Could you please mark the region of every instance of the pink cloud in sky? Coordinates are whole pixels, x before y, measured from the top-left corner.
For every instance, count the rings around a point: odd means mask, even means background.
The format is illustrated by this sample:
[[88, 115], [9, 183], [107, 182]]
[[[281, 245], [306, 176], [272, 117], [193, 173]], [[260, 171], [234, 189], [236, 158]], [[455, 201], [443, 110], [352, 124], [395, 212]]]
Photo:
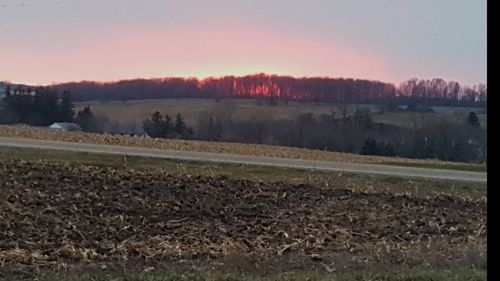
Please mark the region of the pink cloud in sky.
[[335, 42], [287, 34], [262, 31], [240, 26], [212, 30], [208, 29], [156, 30], [130, 30], [92, 36], [81, 48], [73, 46], [67, 49], [59, 44], [64, 44], [64, 40], [54, 42], [59, 46], [52, 48], [11, 48], [7, 50], [0, 50], [0, 60], [2, 64], [0, 71], [0, 78], [16, 82], [40, 84], [49, 84], [55, 82], [90, 80], [104, 81], [143, 77], [143, 78], [172, 76], [181, 77], [200, 77], [253, 74], [260, 72], [298, 76], [322, 76], [360, 78], [393, 81], [393, 76], [384, 62], [375, 55], [361, 50], [356, 50], [341, 42]]

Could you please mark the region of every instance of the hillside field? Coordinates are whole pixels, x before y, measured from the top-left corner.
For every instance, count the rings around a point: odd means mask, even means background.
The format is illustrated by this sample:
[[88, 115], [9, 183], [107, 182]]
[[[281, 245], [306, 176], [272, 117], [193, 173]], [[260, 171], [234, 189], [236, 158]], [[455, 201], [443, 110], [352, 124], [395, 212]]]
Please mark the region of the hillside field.
[[213, 99], [163, 99], [159, 100], [102, 101], [76, 102], [76, 111], [88, 105], [98, 115], [108, 117], [109, 121], [123, 125], [135, 124], [137, 126], [141, 126], [144, 120], [156, 111], [173, 116], [180, 112], [189, 126], [196, 127], [201, 114], [205, 112], [216, 116], [222, 112], [226, 113], [232, 113], [235, 120], [259, 119], [257, 120], [274, 119], [294, 120], [303, 113], [313, 113], [317, 118], [322, 114], [331, 114], [332, 111], [336, 112], [336, 117], [341, 118], [344, 112], [351, 116], [357, 108], [368, 108], [373, 115], [373, 121], [404, 127], [413, 125], [413, 119], [417, 122], [424, 122], [433, 116], [437, 115], [454, 120], [464, 121], [470, 111], [475, 111], [478, 115], [480, 122], [486, 127], [486, 109], [476, 108], [444, 107], [433, 107], [435, 113], [383, 112], [383, 107], [375, 105], [353, 105], [331, 104], [311, 104], [291, 102], [287, 105], [282, 103], [275, 106], [266, 105], [263, 101], [247, 99], [238, 99], [217, 101]]

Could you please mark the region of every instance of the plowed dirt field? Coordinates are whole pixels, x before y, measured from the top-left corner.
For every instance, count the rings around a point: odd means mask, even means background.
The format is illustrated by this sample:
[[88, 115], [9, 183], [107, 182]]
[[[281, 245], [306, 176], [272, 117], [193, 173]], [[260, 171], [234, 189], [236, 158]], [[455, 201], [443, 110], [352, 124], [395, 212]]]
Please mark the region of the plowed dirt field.
[[192, 176], [181, 177], [159, 172], [148, 173], [89, 166], [77, 167], [55, 162], [32, 162], [0, 160], [0, 277], [19, 274], [30, 276], [64, 270], [109, 270], [123, 267], [140, 270], [151, 268], [231, 268], [238, 271], [253, 270], [317, 270], [329, 272], [357, 269], [414, 266], [437, 267], [486, 266], [486, 202], [443, 196], [424, 198], [386, 193], [370, 193], [354, 192], [341, 186], [325, 188], [314, 186], [255, 182], [222, 178]]

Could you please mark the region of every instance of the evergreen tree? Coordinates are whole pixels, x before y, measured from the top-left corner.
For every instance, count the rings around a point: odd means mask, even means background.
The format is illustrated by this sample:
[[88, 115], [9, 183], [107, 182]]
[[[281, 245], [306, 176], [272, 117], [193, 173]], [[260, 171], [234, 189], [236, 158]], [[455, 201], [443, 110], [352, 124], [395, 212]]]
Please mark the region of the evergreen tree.
[[100, 130], [96, 118], [93, 113], [89, 106], [85, 106], [83, 110], [78, 111], [77, 115], [74, 121], [77, 124], [81, 127], [83, 131], [94, 132], [99, 132]]
[[8, 100], [7, 99], [6, 105], [11, 113], [13, 118], [14, 123], [29, 123], [29, 115], [34, 112], [34, 106], [33, 97], [30, 95], [21, 94], [18, 92], [20, 94], [12, 94]]
[[156, 138], [162, 137], [161, 127], [163, 118], [159, 111], [157, 111], [152, 114], [151, 118], [149, 118], [144, 121], [143, 128], [147, 134], [151, 137]]
[[57, 117], [57, 121], [66, 122], [72, 122], [75, 113], [74, 110], [74, 105], [72, 101], [71, 95], [69, 91], [64, 91], [61, 96], [61, 100], [59, 106]]
[[174, 130], [176, 134], [182, 135], [186, 132], [186, 128], [187, 128], [182, 116], [181, 115], [179, 112], [176, 116], [174, 127]]
[[11, 89], [10, 85], [7, 85], [5, 89], [5, 98], [8, 99], [11, 97]]
[[173, 132], [174, 128], [173, 124], [172, 117], [171, 117], [167, 114], [165, 117], [165, 119], [162, 125], [162, 133], [164, 138], [166, 138]]
[[468, 116], [467, 118], [467, 122], [472, 125], [476, 127], [479, 127], [480, 125], [480, 123], [476, 113], [475, 112], [471, 111]]
[[56, 121], [57, 121], [58, 100], [57, 93], [53, 90], [46, 88], [42, 87], [37, 89], [33, 98], [32, 110], [31, 111], [26, 118], [28, 119], [25, 121], [29, 124], [39, 126], [47, 126]]
[[172, 118], [168, 114], [164, 117], [160, 114], [161, 113], [157, 111], [152, 114], [151, 118], [146, 119], [143, 124], [143, 128], [146, 133], [151, 137], [156, 138], [167, 138], [171, 133], [173, 129]]
[[0, 101], [0, 124], [13, 124], [19, 122], [19, 115], [12, 109], [11, 104], [12, 98], [12, 94], [10, 85], [7, 85], [5, 89], [5, 95]]
[[151, 118], [152, 128], [151, 126], [152, 132], [152, 137], [163, 137], [162, 129], [163, 123], [163, 116], [159, 113], [161, 112], [156, 111], [156, 112], [152, 114]]

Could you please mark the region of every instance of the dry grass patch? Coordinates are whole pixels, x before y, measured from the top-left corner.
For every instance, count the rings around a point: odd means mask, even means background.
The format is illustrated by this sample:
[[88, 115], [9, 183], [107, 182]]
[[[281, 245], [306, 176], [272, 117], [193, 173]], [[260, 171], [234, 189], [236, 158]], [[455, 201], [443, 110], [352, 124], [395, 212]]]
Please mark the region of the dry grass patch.
[[116, 145], [174, 150], [217, 153], [284, 158], [329, 161], [351, 163], [381, 164], [390, 163], [416, 164], [423, 165], [431, 169], [434, 165], [439, 168], [443, 167], [452, 168], [468, 169], [469, 166], [476, 166], [471, 164], [433, 160], [411, 159], [406, 158], [375, 156], [368, 156], [355, 154], [281, 146], [272, 145], [219, 142], [198, 141], [171, 139], [154, 139], [146, 137], [112, 136], [114, 135], [77, 132], [60, 132], [42, 128], [38, 128], [17, 126], [0, 126], [0, 137], [24, 138], [84, 143]]

